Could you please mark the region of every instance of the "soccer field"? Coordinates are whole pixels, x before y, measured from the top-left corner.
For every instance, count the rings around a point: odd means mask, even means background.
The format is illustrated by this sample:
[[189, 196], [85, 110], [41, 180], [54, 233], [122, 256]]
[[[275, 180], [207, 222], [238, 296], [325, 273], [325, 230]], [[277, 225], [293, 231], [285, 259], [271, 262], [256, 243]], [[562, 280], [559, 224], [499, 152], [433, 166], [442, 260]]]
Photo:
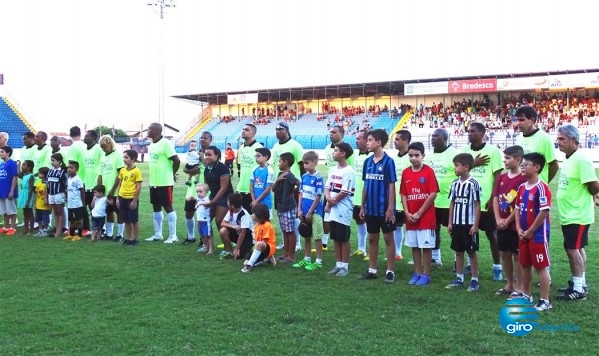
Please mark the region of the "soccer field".
[[[283, 264], [255, 268], [251, 273], [241, 273], [242, 260], [219, 260], [218, 254], [209, 256], [196, 252], [197, 246], [142, 241], [136, 248], [108, 241], [75, 242], [18, 235], [0, 237], [0, 354], [136, 354], [167, 355], [190, 354], [338, 354], [498, 354], [513, 354], [523, 349], [530, 354], [595, 354], [594, 340], [599, 326], [593, 311], [597, 308], [596, 283], [598, 269], [596, 240], [599, 230], [595, 223], [589, 233], [587, 278], [590, 290], [588, 301], [564, 302], [553, 299], [553, 310], [539, 315], [538, 323], [554, 325], [578, 325], [579, 332], [551, 332], [535, 331], [523, 337], [510, 336], [499, 324], [498, 315], [506, 300], [493, 294], [502, 283], [492, 281], [490, 252], [485, 238], [481, 239], [481, 289], [474, 293], [443, 288], [455, 277], [452, 271], [453, 259], [447, 232], [442, 232], [443, 266], [432, 269], [432, 285], [425, 287], [408, 286], [407, 282], [414, 269], [407, 264], [411, 253], [404, 247], [404, 260], [396, 263], [396, 283], [389, 285], [380, 279], [369, 281], [356, 280], [368, 267], [361, 258], [351, 257], [348, 278], [331, 277], [326, 273], [334, 264], [333, 251], [325, 252], [323, 269], [310, 272]], [[551, 214], [552, 299], [569, 278], [568, 262], [563, 247], [555, 197]], [[147, 184], [148, 164], [139, 164], [145, 178], [140, 203], [141, 240], [153, 234], [152, 215]], [[184, 178], [182, 174], [175, 188], [175, 205], [178, 216], [178, 235], [181, 242], [186, 233], [183, 208]], [[355, 226], [352, 226], [352, 252], [356, 246]], [[378, 266], [382, 270], [385, 264], [380, 259]], [[555, 193], [556, 183], [549, 185]], [[535, 300], [539, 291], [534, 287]], [[221, 242], [215, 233], [216, 244]]]

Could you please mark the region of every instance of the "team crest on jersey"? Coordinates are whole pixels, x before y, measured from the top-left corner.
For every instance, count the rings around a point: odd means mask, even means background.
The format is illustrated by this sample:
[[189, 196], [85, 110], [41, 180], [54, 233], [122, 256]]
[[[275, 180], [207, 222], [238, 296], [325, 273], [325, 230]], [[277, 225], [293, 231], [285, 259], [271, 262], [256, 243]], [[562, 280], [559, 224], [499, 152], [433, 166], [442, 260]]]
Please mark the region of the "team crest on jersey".
[[382, 166], [379, 166], [378, 169], [379, 172], [382, 172], [383, 168]]
[[424, 177], [420, 177], [419, 179], [419, 183], [424, 184], [426, 181]]
[[528, 201], [533, 201], [534, 199], [534, 195], [530, 194], [528, 198], [530, 200]]

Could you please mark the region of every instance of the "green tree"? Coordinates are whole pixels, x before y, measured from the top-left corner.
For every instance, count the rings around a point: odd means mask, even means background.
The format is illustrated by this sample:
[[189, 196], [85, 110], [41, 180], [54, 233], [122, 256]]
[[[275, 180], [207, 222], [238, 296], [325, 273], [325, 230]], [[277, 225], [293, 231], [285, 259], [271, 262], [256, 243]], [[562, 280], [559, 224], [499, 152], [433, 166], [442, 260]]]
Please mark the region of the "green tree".
[[96, 127], [92, 129], [97, 132], [99, 137], [103, 135], [108, 135], [112, 137], [118, 143], [126, 142], [129, 141], [129, 136], [126, 132], [121, 129], [115, 128], [114, 131], [114, 135], [113, 133], [113, 129], [104, 125]]

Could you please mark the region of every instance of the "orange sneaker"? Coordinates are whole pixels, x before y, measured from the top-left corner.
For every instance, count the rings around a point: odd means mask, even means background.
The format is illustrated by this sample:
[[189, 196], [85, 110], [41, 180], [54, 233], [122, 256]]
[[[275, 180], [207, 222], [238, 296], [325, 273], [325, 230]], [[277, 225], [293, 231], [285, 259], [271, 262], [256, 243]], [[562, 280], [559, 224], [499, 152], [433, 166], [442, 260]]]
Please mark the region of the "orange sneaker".
[[9, 229], [4, 228], [0, 228], [0, 234], [5, 234], [7, 233]]
[[64, 240], [71, 240], [75, 237], [73, 236], [67, 235], [62, 238]]
[[17, 230], [13, 228], [9, 228], [8, 230], [7, 228], [6, 235], [10, 236], [15, 235], [16, 231]]

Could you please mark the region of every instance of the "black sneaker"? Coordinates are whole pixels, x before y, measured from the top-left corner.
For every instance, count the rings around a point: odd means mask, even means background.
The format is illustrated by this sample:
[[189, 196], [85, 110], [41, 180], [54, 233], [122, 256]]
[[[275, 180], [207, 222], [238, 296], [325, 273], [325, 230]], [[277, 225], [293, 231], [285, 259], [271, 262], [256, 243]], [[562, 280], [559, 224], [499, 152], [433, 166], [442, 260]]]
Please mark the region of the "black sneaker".
[[119, 242], [126, 241], [123, 237], [119, 235], [120, 236], [116, 236], [113, 240], [113, 242]]
[[572, 280], [570, 280], [567, 282], [568, 286], [566, 287], [560, 288], [559, 287], [558, 292], [562, 293], [566, 293], [571, 291], [573, 288], [574, 284]]
[[367, 272], [360, 276], [359, 279], [364, 280], [370, 280], [375, 279], [377, 278], [377, 274], [373, 273], [367, 271]]
[[137, 246], [139, 244], [139, 240], [129, 240], [129, 246]]
[[130, 245], [132, 241], [130, 240], [125, 240], [121, 243], [123, 243], [123, 245]]
[[587, 296], [587, 294], [583, 292], [579, 292], [575, 290], [572, 290], [562, 295], [558, 295], [557, 298], [563, 300], [586, 300]]
[[187, 238], [183, 240], [182, 244], [184, 245], [192, 243], [195, 243], [197, 241], [196, 238]]
[[384, 282], [387, 283], [394, 283], [395, 279], [395, 275], [394, 272], [390, 271], [388, 271], [385, 276]]

